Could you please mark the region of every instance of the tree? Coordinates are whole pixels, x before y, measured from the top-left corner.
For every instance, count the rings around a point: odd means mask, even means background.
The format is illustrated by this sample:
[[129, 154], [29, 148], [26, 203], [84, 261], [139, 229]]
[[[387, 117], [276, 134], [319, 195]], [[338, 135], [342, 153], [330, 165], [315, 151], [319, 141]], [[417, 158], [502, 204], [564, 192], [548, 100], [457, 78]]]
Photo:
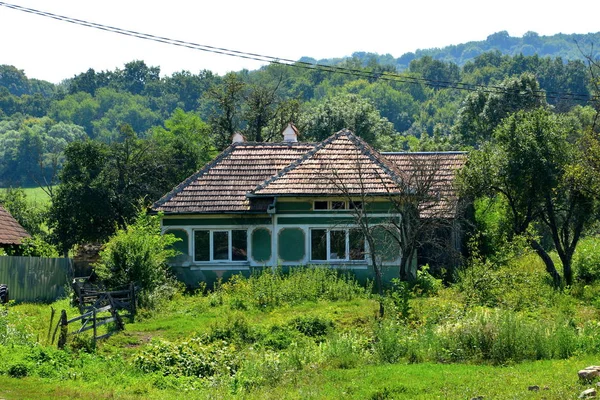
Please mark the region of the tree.
[[527, 73], [518, 77], [514, 77], [504, 80], [497, 91], [484, 90], [482, 89], [469, 94], [464, 101], [463, 105], [459, 111], [453, 131], [460, 137], [463, 144], [476, 147], [490, 139], [494, 130], [507, 116], [520, 110], [532, 110], [546, 105], [545, 96], [541, 91], [538, 83], [534, 75]]
[[374, 144], [381, 140], [386, 140], [396, 135], [393, 126], [387, 119], [382, 117], [372, 103], [362, 97], [351, 94], [343, 94], [309, 104], [297, 124], [299, 130], [310, 140], [322, 141], [333, 133], [343, 129], [349, 129], [369, 143]]
[[241, 129], [241, 120], [240, 122], [242, 95], [245, 88], [245, 83], [234, 73], [228, 73], [223, 78], [221, 83], [213, 85], [207, 92], [206, 96], [214, 103], [210, 115], [209, 120], [215, 140], [215, 144], [220, 151], [229, 145], [231, 136], [237, 131]]
[[507, 205], [506, 215], [513, 235], [525, 235], [530, 245], [543, 261], [556, 286], [561, 284], [562, 280], [548, 251], [541, 245], [535, 234], [535, 223], [545, 224], [550, 231], [553, 243], [562, 262], [564, 280], [569, 286], [572, 282], [571, 261], [577, 244], [585, 227], [595, 219], [595, 198], [584, 191], [584, 180], [576, 175], [580, 169], [582, 156], [575, 141], [582, 133], [566, 116], [552, 114], [543, 108], [527, 112], [521, 111], [509, 117], [495, 130], [492, 142], [486, 144], [479, 150], [471, 152], [467, 166], [460, 175], [464, 192], [477, 197], [501, 197]]

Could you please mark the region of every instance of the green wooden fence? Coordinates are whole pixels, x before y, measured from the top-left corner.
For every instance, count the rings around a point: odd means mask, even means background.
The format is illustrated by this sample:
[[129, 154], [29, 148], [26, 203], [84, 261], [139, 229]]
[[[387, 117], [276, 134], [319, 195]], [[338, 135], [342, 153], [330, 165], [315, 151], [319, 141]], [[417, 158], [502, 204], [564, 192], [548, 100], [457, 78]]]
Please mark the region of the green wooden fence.
[[72, 263], [70, 258], [49, 258], [0, 256], [0, 283], [8, 284], [10, 299], [19, 302], [51, 302], [65, 295], [65, 288], [70, 282], [72, 278]]

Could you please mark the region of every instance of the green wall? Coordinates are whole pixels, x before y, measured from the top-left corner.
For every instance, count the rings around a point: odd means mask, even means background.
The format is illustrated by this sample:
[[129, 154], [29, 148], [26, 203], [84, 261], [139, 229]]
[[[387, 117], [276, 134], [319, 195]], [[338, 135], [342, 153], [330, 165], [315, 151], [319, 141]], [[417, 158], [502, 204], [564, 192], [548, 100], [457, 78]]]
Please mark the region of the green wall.
[[256, 262], [266, 262], [270, 260], [272, 255], [272, 240], [271, 231], [266, 228], [257, 228], [252, 231], [251, 236], [251, 255], [252, 259]]
[[305, 253], [305, 234], [303, 230], [299, 228], [284, 228], [279, 231], [278, 244], [278, 257], [281, 261], [290, 262], [298, 262], [304, 259]]

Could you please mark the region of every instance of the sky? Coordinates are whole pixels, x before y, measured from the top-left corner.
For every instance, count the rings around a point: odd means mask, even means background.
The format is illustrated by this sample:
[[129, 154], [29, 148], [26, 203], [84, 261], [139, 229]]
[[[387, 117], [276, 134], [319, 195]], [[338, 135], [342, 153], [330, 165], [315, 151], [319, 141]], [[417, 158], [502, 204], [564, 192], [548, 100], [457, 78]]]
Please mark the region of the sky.
[[255, 69], [264, 64], [259, 62], [137, 39], [14, 10], [1, 5], [7, 3], [91, 22], [154, 35], [206, 45], [294, 60], [306, 56], [318, 59], [348, 56], [357, 51], [371, 52], [399, 57], [406, 52], [482, 40], [492, 33], [505, 30], [512, 36], [520, 37], [529, 30], [542, 35], [599, 32], [600, 28], [598, 21], [600, 2], [593, 0], [547, 1], [529, 0], [479, 1], [467, 0], [394, 0], [346, 1], [330, 0], [275, 1], [259, 0], [168, 0], [86, 0], [0, 0], [0, 63], [14, 66], [24, 71], [28, 77], [57, 83], [93, 68], [97, 71], [121, 68], [129, 61], [144, 60], [148, 66], [160, 66], [162, 76], [185, 70], [194, 73], [207, 69], [219, 74], [244, 69]]

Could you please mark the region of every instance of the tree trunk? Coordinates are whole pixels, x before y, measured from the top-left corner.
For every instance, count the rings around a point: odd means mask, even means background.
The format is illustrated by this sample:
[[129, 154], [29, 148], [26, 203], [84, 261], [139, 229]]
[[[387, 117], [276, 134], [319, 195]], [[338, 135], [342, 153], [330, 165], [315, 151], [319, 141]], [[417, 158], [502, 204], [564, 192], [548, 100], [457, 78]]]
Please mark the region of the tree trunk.
[[557, 271], [553, 261], [549, 255], [537, 241], [533, 239], [530, 239], [530, 245], [542, 260], [546, 266], [546, 270], [550, 275], [552, 277], [553, 281], [555, 287], [560, 287], [561, 283], [561, 277]]

